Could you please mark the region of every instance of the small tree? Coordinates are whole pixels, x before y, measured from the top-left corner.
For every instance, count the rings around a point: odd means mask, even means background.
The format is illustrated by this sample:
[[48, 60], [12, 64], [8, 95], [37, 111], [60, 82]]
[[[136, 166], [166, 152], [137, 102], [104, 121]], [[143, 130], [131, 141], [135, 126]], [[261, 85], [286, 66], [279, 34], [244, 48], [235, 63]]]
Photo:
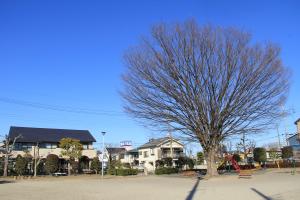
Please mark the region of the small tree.
[[287, 159], [291, 158], [292, 156], [293, 158], [293, 148], [290, 146], [285, 146], [287, 147], [283, 147], [282, 150], [282, 158]]
[[241, 158], [239, 154], [235, 154], [234, 153], [233, 158], [236, 162], [240, 162], [241, 160]]
[[173, 159], [171, 157], [167, 157], [163, 159], [165, 164], [169, 167], [171, 167], [173, 164]]
[[59, 163], [59, 159], [57, 155], [51, 154], [47, 156], [45, 163], [45, 169], [48, 174], [50, 174], [55, 173], [58, 169]]
[[24, 175], [26, 172], [26, 168], [27, 170], [28, 163], [27, 159], [23, 157], [20, 155], [18, 155], [16, 159], [15, 170], [16, 171], [18, 175]]
[[102, 165], [98, 157], [94, 157], [91, 163], [91, 170], [93, 170], [97, 175], [98, 173], [101, 169]]
[[266, 162], [266, 150], [265, 148], [257, 147], [259, 148], [255, 148], [253, 153], [254, 155], [254, 161], [259, 162], [260, 165], [262, 162]]
[[204, 156], [203, 152], [198, 152], [197, 155], [197, 164], [200, 165], [204, 163]]
[[81, 157], [83, 147], [79, 140], [74, 139], [70, 138], [64, 138], [60, 140], [60, 142], [59, 147], [62, 148], [61, 155], [65, 157], [67, 157], [66, 158], [68, 162], [68, 175], [72, 174], [71, 173], [71, 165], [70, 160], [74, 159], [77, 160]]

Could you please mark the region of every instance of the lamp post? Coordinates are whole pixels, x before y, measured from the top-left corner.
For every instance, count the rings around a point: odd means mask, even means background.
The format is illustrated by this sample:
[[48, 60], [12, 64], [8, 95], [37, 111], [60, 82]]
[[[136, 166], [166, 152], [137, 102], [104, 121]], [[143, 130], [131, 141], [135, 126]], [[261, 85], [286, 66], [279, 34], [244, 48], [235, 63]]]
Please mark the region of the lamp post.
[[104, 135], [107, 133], [103, 131], [101, 132], [102, 134], [102, 179], [104, 175]]

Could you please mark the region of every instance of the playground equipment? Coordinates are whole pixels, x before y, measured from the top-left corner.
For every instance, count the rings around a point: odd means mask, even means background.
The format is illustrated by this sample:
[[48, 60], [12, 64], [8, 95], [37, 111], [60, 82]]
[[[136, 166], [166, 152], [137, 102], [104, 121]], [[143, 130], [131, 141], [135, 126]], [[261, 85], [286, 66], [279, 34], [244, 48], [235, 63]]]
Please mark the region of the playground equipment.
[[224, 160], [218, 168], [221, 169], [219, 168], [223, 168], [225, 167], [227, 162], [231, 162], [232, 165], [235, 170], [239, 175], [239, 178], [251, 178], [252, 176], [252, 170], [241, 170], [241, 169], [237, 162], [233, 157], [233, 155], [226, 155]]
[[224, 161], [220, 164], [218, 168], [222, 168], [222, 167], [226, 166], [226, 164], [228, 161], [231, 162], [232, 165], [236, 172], [239, 173], [241, 169], [240, 168], [237, 162], [236, 161], [235, 159], [234, 161], [233, 155], [226, 155]]

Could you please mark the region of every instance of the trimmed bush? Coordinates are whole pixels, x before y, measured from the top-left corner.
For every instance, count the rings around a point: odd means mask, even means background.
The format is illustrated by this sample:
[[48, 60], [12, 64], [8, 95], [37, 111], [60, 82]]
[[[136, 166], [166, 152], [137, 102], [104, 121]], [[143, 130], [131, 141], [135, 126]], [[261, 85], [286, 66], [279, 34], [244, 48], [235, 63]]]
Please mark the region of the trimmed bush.
[[163, 160], [156, 160], [155, 163], [156, 168], [159, 167], [164, 167], [164, 163], [165, 164]]
[[178, 173], [178, 168], [162, 167], [164, 168], [158, 168], [155, 170], [155, 174], [158, 175], [167, 174], [171, 174]]
[[120, 176], [124, 176], [137, 175], [138, 173], [138, 169], [125, 169], [121, 168], [119, 169], [114, 169], [114, 175]]
[[58, 156], [53, 154], [49, 154], [46, 159], [45, 165], [45, 169], [48, 174], [52, 174], [56, 172], [57, 172], [57, 171], [59, 167], [59, 160]]
[[204, 162], [204, 156], [203, 152], [198, 152], [197, 155], [197, 165], [202, 165]]
[[98, 157], [94, 157], [91, 163], [91, 170], [93, 170], [97, 175], [99, 173], [102, 167], [102, 163], [100, 161]]
[[18, 175], [24, 175], [27, 169], [28, 163], [27, 159], [19, 155], [18, 155], [16, 159], [15, 170], [16, 171]]
[[186, 157], [180, 156], [179, 158], [178, 156], [177, 164], [180, 169], [182, 169], [185, 164], [186, 166], [188, 158]]
[[253, 153], [254, 155], [254, 161], [259, 162], [261, 164], [262, 162], [266, 162], [267, 158], [266, 157], [266, 150], [267, 149], [263, 148], [257, 147], [259, 148], [255, 148]]
[[189, 168], [189, 169], [193, 169], [195, 164], [195, 160], [191, 158], [187, 158], [187, 160], [186, 161]]
[[173, 161], [171, 157], [167, 157], [163, 159], [164, 163], [169, 167], [171, 167], [173, 163]]

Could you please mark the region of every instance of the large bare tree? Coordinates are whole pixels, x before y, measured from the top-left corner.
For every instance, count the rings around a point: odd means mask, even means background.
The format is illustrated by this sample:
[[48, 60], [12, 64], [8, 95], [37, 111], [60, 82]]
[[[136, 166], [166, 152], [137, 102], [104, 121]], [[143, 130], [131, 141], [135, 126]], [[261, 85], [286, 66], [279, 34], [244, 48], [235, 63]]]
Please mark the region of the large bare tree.
[[160, 24], [153, 27], [150, 37], [144, 38], [139, 45], [127, 51], [125, 55], [127, 70], [123, 76], [125, 87], [122, 95], [125, 100], [125, 110], [133, 116], [144, 123], [152, 125], [163, 130], [170, 125], [176, 131], [192, 139], [199, 141], [204, 151], [208, 167], [208, 176], [217, 175], [216, 157], [215, 156], [221, 141], [234, 135], [254, 133], [272, 124], [281, 114], [280, 108], [285, 101], [289, 84], [288, 79], [289, 71], [283, 66], [280, 56], [280, 48], [271, 43], [263, 44], [257, 44], [252, 41], [249, 33], [233, 28], [228, 28], [209, 26], [200, 26], [194, 21], [188, 21], [184, 23], [171, 25]]

